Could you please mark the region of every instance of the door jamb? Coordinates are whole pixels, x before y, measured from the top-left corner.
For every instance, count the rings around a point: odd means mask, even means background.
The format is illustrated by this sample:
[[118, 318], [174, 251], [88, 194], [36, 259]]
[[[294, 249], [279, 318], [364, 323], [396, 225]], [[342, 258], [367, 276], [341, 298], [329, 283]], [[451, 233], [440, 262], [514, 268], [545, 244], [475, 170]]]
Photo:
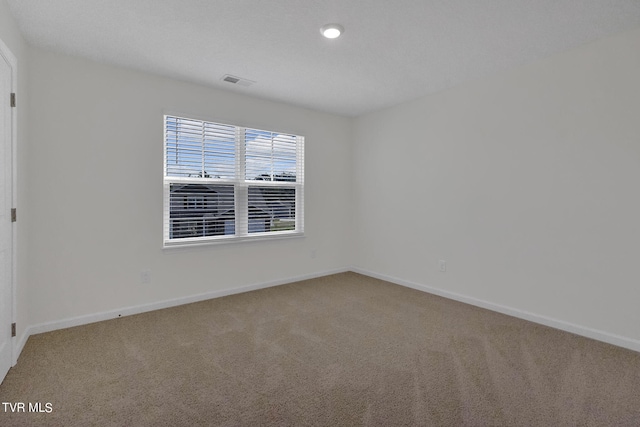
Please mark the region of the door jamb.
[[[17, 137], [18, 133], [17, 124], [18, 106], [22, 100], [18, 97], [15, 107], [11, 108], [11, 167], [12, 171], [11, 184], [11, 196], [12, 208], [17, 208]], [[11, 229], [12, 240], [11, 291], [12, 300], [11, 305], [11, 323], [16, 322], [17, 306], [17, 222], [13, 222]], [[5, 43], [0, 38], [0, 55], [9, 63], [11, 70], [11, 92], [18, 95], [17, 78], [17, 59]], [[11, 337], [10, 343], [12, 354], [12, 366], [16, 365], [19, 354], [16, 344], [18, 337]], [[8, 325], [2, 325], [2, 327], [8, 327]], [[8, 100], [3, 101], [8, 103]]]

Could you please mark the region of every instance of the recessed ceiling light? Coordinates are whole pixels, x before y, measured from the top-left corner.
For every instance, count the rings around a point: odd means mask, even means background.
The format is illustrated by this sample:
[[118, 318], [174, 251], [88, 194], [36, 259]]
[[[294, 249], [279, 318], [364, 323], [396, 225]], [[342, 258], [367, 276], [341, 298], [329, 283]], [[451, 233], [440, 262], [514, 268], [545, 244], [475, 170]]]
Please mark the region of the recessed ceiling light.
[[320, 31], [323, 36], [327, 38], [332, 39], [339, 37], [344, 31], [344, 29], [341, 25], [337, 24], [328, 24], [321, 27]]

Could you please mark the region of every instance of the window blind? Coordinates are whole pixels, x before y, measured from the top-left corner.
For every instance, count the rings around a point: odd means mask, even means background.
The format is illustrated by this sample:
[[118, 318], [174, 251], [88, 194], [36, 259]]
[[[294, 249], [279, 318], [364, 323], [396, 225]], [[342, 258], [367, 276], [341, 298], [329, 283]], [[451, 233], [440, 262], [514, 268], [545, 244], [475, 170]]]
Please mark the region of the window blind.
[[227, 179], [234, 179], [236, 174], [236, 144], [238, 128], [232, 126], [166, 116], [165, 124], [166, 156], [166, 176], [199, 177], [211, 177]]
[[247, 180], [281, 181], [290, 182], [296, 182], [297, 178], [297, 140], [295, 135], [289, 135], [277, 134], [273, 132], [263, 131], [248, 128], [245, 132], [245, 145], [246, 149], [245, 160], [246, 164], [245, 171], [245, 176]]

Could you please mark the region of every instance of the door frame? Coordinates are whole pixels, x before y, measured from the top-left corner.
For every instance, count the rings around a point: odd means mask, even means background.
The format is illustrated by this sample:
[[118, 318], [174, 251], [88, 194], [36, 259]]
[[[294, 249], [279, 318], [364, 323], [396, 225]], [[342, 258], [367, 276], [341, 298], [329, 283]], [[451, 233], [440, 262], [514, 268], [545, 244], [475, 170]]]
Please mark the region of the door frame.
[[[21, 100], [19, 98], [16, 102], [16, 107], [11, 108], [11, 165], [12, 173], [10, 186], [12, 207], [17, 209], [17, 125], [17, 115], [18, 105]], [[13, 222], [11, 228], [12, 232], [11, 251], [12, 260], [11, 265], [11, 283], [10, 288], [12, 302], [11, 303], [11, 323], [16, 322], [17, 304], [17, 222]], [[8, 63], [11, 69], [11, 92], [18, 95], [17, 84], [17, 59], [5, 43], [0, 38], [0, 54]], [[10, 338], [10, 343], [12, 355], [11, 365], [15, 366], [19, 355], [16, 344], [18, 336]], [[7, 99], [2, 102], [8, 102]], [[7, 327], [3, 325], [0, 327]]]

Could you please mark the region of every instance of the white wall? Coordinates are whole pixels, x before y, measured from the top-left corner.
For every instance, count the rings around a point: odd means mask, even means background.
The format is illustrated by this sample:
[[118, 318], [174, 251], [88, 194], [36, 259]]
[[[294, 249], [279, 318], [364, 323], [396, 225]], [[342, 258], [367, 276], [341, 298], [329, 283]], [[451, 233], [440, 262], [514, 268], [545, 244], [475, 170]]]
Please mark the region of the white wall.
[[29, 275], [27, 243], [28, 229], [28, 211], [24, 209], [27, 193], [27, 186], [28, 166], [27, 162], [28, 136], [28, 106], [27, 102], [28, 76], [28, 46], [23, 39], [11, 14], [5, 0], [0, 0], [0, 38], [8, 47], [16, 58], [18, 73], [18, 85], [16, 109], [18, 115], [17, 146], [17, 195], [18, 220], [16, 224], [17, 232], [17, 275], [18, 285], [15, 296], [16, 306], [15, 320], [17, 325], [17, 336], [21, 337], [29, 324], [28, 313], [28, 289]]
[[[619, 336], [628, 346], [640, 348], [640, 190], [640, 29], [600, 41], [506, 73], [358, 118], [354, 130], [354, 224], [356, 236], [355, 267], [407, 283], [429, 286], [440, 292], [451, 293], [567, 324]], [[448, 272], [438, 273], [437, 260], [448, 260]]]
[[[43, 51], [32, 48], [30, 59], [30, 175], [27, 205], [30, 212], [29, 256], [30, 276], [29, 321], [34, 325], [195, 295], [348, 268], [349, 262], [349, 199], [351, 123], [348, 119], [289, 106]], [[163, 115], [167, 111], [221, 122], [300, 134], [306, 137], [305, 238], [211, 246], [192, 249], [162, 250]], [[151, 269], [152, 284], [140, 285], [140, 271]]]
[[[629, 32], [490, 78], [352, 120], [28, 48], [12, 21], [4, 0], [0, 0], [0, 37], [19, 59], [19, 246], [18, 336], [29, 326], [57, 324], [71, 318], [250, 285], [342, 269], [351, 266], [408, 284], [427, 285], [437, 292], [450, 293], [623, 338], [632, 346], [640, 340], [639, 271], [634, 267], [640, 254], [640, 197], [636, 187], [640, 179], [640, 31]], [[306, 237], [302, 239], [212, 246], [188, 250], [162, 250], [162, 113], [180, 113], [226, 122], [306, 135]], [[151, 285], [140, 285], [140, 270], [149, 268], [153, 276]], [[448, 260], [447, 273], [437, 272], [437, 259]]]

